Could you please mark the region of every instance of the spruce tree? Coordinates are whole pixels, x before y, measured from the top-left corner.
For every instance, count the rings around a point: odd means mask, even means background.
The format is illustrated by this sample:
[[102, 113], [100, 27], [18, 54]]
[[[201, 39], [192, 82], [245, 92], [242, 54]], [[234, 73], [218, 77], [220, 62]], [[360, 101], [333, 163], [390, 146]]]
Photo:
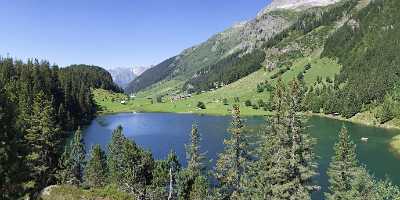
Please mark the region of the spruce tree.
[[[22, 181], [19, 175], [21, 171], [25, 170], [22, 167], [22, 163], [19, 157], [19, 151], [18, 136], [17, 132], [15, 128], [15, 114], [14, 105], [10, 103], [6, 95], [3, 91], [3, 89], [0, 89], [0, 199], [16, 199], [22, 191], [21, 190], [21, 185]], [[1, 82], [0, 86], [2, 86]]]
[[188, 170], [189, 170], [195, 175], [199, 175], [203, 172], [204, 168], [204, 162], [203, 164], [204, 157], [200, 151], [200, 147], [201, 137], [199, 132], [198, 131], [198, 126], [193, 124], [190, 137], [190, 144], [186, 146], [187, 155], [188, 163]]
[[107, 181], [106, 157], [105, 152], [101, 149], [100, 145], [96, 144], [98, 145], [93, 146], [91, 152], [91, 154], [86, 166], [85, 167], [84, 176], [84, 180], [86, 184], [90, 187], [102, 187], [106, 185]]
[[142, 199], [146, 198], [149, 194], [147, 192], [147, 187], [151, 184], [152, 178], [152, 173], [155, 165], [154, 160], [151, 153], [142, 149], [138, 147], [134, 141], [129, 140], [123, 136], [122, 131], [122, 127], [120, 126], [114, 130], [110, 144], [108, 146], [107, 165], [109, 172], [109, 176], [111, 183], [116, 185], [122, 190], [131, 194], [137, 198]]
[[335, 144], [334, 149], [334, 155], [328, 169], [327, 173], [329, 176], [329, 181], [330, 185], [329, 188], [329, 192], [325, 194], [327, 199], [340, 199], [344, 198], [345, 194], [353, 189], [351, 183], [357, 174], [359, 167], [357, 158], [356, 153], [356, 148], [355, 144], [351, 140], [347, 129], [344, 125], [339, 133], [339, 141]]
[[230, 138], [225, 140], [224, 143], [225, 145], [224, 150], [219, 156], [216, 166], [215, 175], [220, 185], [220, 194], [223, 199], [237, 199], [241, 194], [243, 189], [242, 182], [242, 178], [248, 167], [250, 165], [251, 159], [249, 152], [249, 148], [247, 139], [245, 135], [243, 122], [240, 116], [239, 106], [235, 105], [232, 112], [232, 122], [231, 127], [229, 130]]
[[[203, 192], [200, 192], [205, 190], [204, 187], [207, 186], [207, 193], [208, 191], [208, 184], [203, 184], [207, 178], [203, 176], [204, 170], [204, 165], [203, 161], [205, 156], [200, 152], [200, 145], [201, 137], [198, 131], [197, 125], [193, 125], [190, 136], [190, 144], [186, 145], [186, 150], [188, 163], [188, 167], [181, 171], [179, 174], [177, 182], [178, 195], [178, 199], [183, 200], [200, 197]], [[195, 182], [198, 178], [197, 183]]]
[[300, 85], [297, 81], [293, 81], [289, 91], [286, 90], [282, 84], [278, 84], [274, 104], [276, 109], [275, 115], [268, 126], [261, 148], [260, 155], [254, 170], [256, 171], [255, 190], [253, 198], [258, 199], [310, 199], [312, 190], [316, 188], [312, 182], [312, 178], [316, 173], [315, 171], [316, 165], [314, 161], [313, 141], [308, 135], [304, 133], [304, 128], [303, 121], [297, 112], [301, 109], [300, 105], [302, 97]]
[[207, 199], [209, 192], [209, 184], [207, 178], [201, 175], [195, 178], [190, 194], [190, 200], [203, 200]]
[[79, 127], [78, 130], [75, 132], [74, 137], [71, 144], [71, 149], [70, 156], [72, 175], [73, 179], [72, 180], [72, 184], [79, 186], [79, 185], [82, 181], [83, 172], [85, 160], [85, 146], [83, 141], [82, 132]]
[[147, 186], [151, 184], [152, 176], [152, 172], [154, 168], [154, 161], [150, 152], [145, 151], [137, 147], [137, 145], [132, 141], [126, 139], [123, 143], [122, 150], [122, 159], [118, 161], [121, 167], [122, 175], [118, 181], [118, 186], [123, 190], [133, 195], [138, 199], [144, 199], [147, 194]]
[[25, 132], [24, 139], [30, 151], [26, 158], [27, 163], [31, 171], [31, 176], [34, 180], [30, 185], [37, 189], [44, 187], [52, 180], [52, 175], [54, 174], [57, 163], [57, 151], [60, 141], [60, 129], [56, 122], [54, 110], [52, 106], [52, 102], [45, 96], [43, 92], [39, 92], [36, 96], [34, 100], [32, 114], [26, 122], [29, 125]]
[[175, 152], [176, 151], [171, 151], [168, 156], [167, 159], [167, 163], [169, 170], [169, 176], [168, 195], [168, 200], [178, 199], [177, 198], [177, 188], [176, 190], [177, 175], [181, 169], [181, 164], [180, 166], [179, 160]]
[[110, 182], [116, 184], [118, 183], [122, 176], [122, 165], [121, 161], [122, 159], [123, 149], [122, 148], [126, 139], [122, 132], [122, 126], [119, 126], [113, 131], [111, 140], [109, 144], [108, 145], [107, 166], [108, 170], [109, 170], [108, 177]]

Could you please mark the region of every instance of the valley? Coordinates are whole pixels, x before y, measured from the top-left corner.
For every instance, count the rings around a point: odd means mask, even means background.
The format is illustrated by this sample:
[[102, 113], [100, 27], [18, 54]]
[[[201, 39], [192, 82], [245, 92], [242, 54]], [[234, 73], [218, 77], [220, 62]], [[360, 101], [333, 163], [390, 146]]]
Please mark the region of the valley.
[[[49, 4], [49, 11], [36, 3], [29, 5], [41, 12], [33, 14], [29, 12], [13, 17], [12, 23], [5, 23], [6, 32], [33, 25], [38, 21], [51, 25], [49, 32], [29, 29], [7, 36], [13, 43], [3, 42], [7, 48], [18, 50], [16, 56], [22, 57], [42, 52], [63, 63], [59, 65], [37, 58], [21, 60], [8, 55], [0, 57], [0, 199], [87, 200], [242, 200], [246, 199], [303, 200], [383, 200], [400, 199], [400, 58], [400, 0], [272, 0], [260, 7], [259, 2], [221, 2], [182, 2], [178, 4], [159, 2], [153, 5], [146, 2], [120, 2], [114, 5], [98, 1], [89, 8], [72, 1], [65, 4], [73, 7], [74, 13], [59, 12], [50, 18], [44, 14], [65, 6]], [[31, 9], [5, 2], [6, 11], [18, 8]], [[64, 64], [71, 63], [99, 63], [108, 69], [92, 64]], [[21, 50], [20, 41], [29, 41]], [[67, 27], [73, 32], [61, 33]], [[146, 65], [131, 65], [131, 61]], [[120, 67], [116, 66], [150, 66], [146, 67]], [[86, 28], [73, 28], [78, 24]], [[103, 17], [105, 8], [109, 15]], [[232, 11], [222, 6], [231, 6]]]

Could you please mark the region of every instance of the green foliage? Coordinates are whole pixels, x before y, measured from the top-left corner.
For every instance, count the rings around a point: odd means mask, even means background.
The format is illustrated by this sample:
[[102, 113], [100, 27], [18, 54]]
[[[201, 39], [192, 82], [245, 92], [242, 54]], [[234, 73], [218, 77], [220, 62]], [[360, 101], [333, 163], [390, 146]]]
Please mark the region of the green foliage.
[[301, 86], [297, 81], [293, 81], [289, 90], [279, 81], [274, 92], [273, 102], [275, 110], [275, 115], [270, 121], [268, 125], [270, 127], [266, 130], [259, 152], [259, 158], [256, 163], [254, 170], [250, 176], [256, 178], [249, 182], [248, 189], [254, 191], [250, 193], [252, 199], [311, 199], [310, 195], [315, 187], [311, 179], [316, 175], [315, 168], [315, 156], [313, 150], [313, 141], [307, 134], [303, 132], [304, 127], [302, 118], [297, 114], [300, 108], [302, 91]]
[[329, 181], [330, 185], [329, 190], [330, 192], [326, 194], [327, 199], [341, 199], [345, 198], [345, 194], [350, 191], [352, 186], [351, 181], [356, 178], [358, 167], [358, 161], [356, 157], [356, 146], [351, 140], [346, 127], [343, 126], [339, 134], [339, 141], [335, 144], [334, 149], [335, 153], [329, 166], [327, 173], [330, 176]]
[[[16, 121], [15, 120], [15, 107], [10, 101], [4, 92], [4, 89], [0, 89], [0, 199], [16, 199], [20, 195], [22, 178], [23, 173], [21, 173], [24, 169], [22, 161], [19, 156], [21, 153], [19, 149], [21, 147], [18, 143], [18, 135], [15, 126], [12, 122]], [[3, 86], [0, 81], [0, 88], [3, 88]]]
[[119, 181], [123, 175], [122, 172], [122, 166], [121, 162], [123, 154], [122, 148], [121, 148], [124, 144], [124, 142], [126, 139], [123, 135], [121, 126], [119, 126], [113, 131], [111, 140], [109, 144], [108, 145], [107, 166], [109, 171], [109, 178], [111, 183], [118, 183], [118, 179]]
[[27, 128], [24, 133], [24, 139], [26, 142], [29, 153], [28, 154], [25, 161], [30, 170], [30, 177], [32, 177], [33, 184], [33, 190], [46, 186], [53, 177], [55, 173], [55, 168], [57, 165], [57, 148], [60, 143], [60, 129], [56, 122], [55, 113], [50, 100], [46, 98], [43, 92], [39, 92], [34, 99], [32, 110], [32, 114], [26, 121]]
[[207, 178], [206, 178], [203, 176], [197, 176], [194, 181], [192, 188], [192, 191], [190, 192], [189, 199], [192, 200], [202, 200], [207, 199], [209, 192], [209, 184]]
[[223, 100], [223, 104], [225, 105], [229, 105], [228, 100], [229, 99], [225, 98]]
[[106, 157], [105, 153], [98, 144], [92, 147], [92, 148], [90, 157], [85, 167], [84, 176], [85, 185], [86, 185], [92, 188], [101, 187], [105, 186], [107, 182], [107, 168]]
[[245, 106], [250, 107], [248, 106], [252, 106], [252, 104], [251, 100], [246, 100], [245, 102]]
[[187, 146], [185, 144], [188, 164], [187, 168], [183, 169], [179, 174], [177, 182], [178, 195], [178, 199], [199, 199], [204, 198], [208, 191], [208, 181], [203, 175], [205, 171], [204, 155], [200, 151], [200, 145], [201, 137], [198, 131], [197, 125], [193, 125], [190, 136], [190, 142]]
[[157, 97], [155, 98], [157, 103], [163, 103], [162, 98], [162, 96], [158, 95], [159, 96], [155, 96]]
[[339, 89], [339, 93], [337, 101], [341, 104], [339, 113], [348, 118], [361, 111], [362, 106], [376, 101], [381, 102], [386, 94], [391, 90], [399, 79], [400, 72], [398, 66], [400, 63], [400, 59], [395, 52], [400, 51], [400, 46], [398, 42], [392, 42], [399, 40], [400, 26], [398, 19], [400, 15], [397, 8], [400, 8], [400, 2], [395, 0], [378, 0], [372, 2], [365, 8], [356, 14], [343, 26], [330, 36], [324, 48], [322, 55], [327, 57], [338, 58], [339, 63], [343, 65], [342, 71], [335, 81], [335, 83], [344, 85]]
[[138, 198], [142, 198], [148, 195], [146, 189], [151, 183], [152, 177], [152, 173], [155, 165], [154, 160], [150, 152], [145, 151], [137, 146], [134, 142], [124, 137], [122, 133], [122, 127], [120, 126], [114, 130], [110, 144], [108, 145], [107, 166], [109, 170], [109, 174], [110, 182], [117, 185], [120, 189]]
[[360, 167], [356, 155], [356, 147], [349, 137], [347, 129], [343, 127], [339, 134], [339, 141], [335, 144], [334, 149], [335, 153], [329, 166], [328, 172], [330, 185], [329, 192], [325, 194], [326, 199], [360, 200], [365, 199], [381, 200], [398, 199], [400, 198], [400, 192], [399, 188], [388, 181], [377, 181], [368, 172], [364, 167]]
[[236, 53], [224, 58], [215, 64], [205, 68], [203, 68], [197, 72], [195, 76], [185, 83], [185, 88], [192, 87], [194, 91], [208, 90], [220, 85], [221, 83], [226, 85], [238, 80], [243, 77], [248, 75], [253, 72], [261, 68], [261, 64], [265, 58], [265, 53], [260, 50], [256, 50], [251, 53], [247, 54], [243, 56], [239, 56], [241, 52]]
[[79, 128], [75, 133], [70, 145], [69, 161], [71, 169], [72, 180], [69, 181], [74, 185], [78, 185], [82, 182], [83, 170], [85, 163], [85, 146], [83, 141], [82, 132]]
[[376, 118], [378, 118], [380, 123], [383, 124], [395, 118], [398, 113], [399, 106], [399, 102], [396, 102], [391, 95], [386, 95], [381, 107], [378, 110], [376, 116]]
[[232, 119], [231, 128], [229, 129], [230, 137], [224, 141], [225, 146], [223, 152], [219, 154], [216, 166], [215, 172], [215, 176], [219, 183], [220, 188], [219, 192], [223, 200], [224, 199], [235, 199], [242, 194], [244, 187], [242, 178], [250, 165], [251, 161], [250, 150], [246, 133], [244, 130], [244, 126], [243, 121], [240, 116], [240, 111], [238, 106], [234, 106], [232, 113]]
[[109, 90], [115, 92], [123, 92], [123, 90], [116, 85], [113, 81], [112, 77], [108, 71], [100, 67], [91, 65], [85, 65], [81, 64], [79, 65], [71, 65], [65, 68], [61, 69], [60, 73], [62, 77], [64, 73], [69, 75], [67, 76], [71, 76], [74, 80], [78, 79], [83, 82], [84, 85], [88, 87], [96, 88], [100, 88], [105, 90]]
[[200, 101], [197, 103], [197, 108], [202, 109], [206, 109], [206, 107], [204, 103]]

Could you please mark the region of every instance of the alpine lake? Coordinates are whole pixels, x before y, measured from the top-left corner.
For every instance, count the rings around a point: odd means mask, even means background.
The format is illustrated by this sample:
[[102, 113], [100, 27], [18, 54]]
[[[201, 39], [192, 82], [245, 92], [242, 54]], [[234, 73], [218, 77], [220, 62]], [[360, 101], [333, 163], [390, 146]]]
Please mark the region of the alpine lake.
[[[199, 131], [202, 137], [201, 148], [210, 162], [208, 166], [212, 170], [218, 155], [224, 148], [223, 141], [228, 135], [227, 131], [231, 122], [231, 117], [227, 116], [213, 116], [189, 114], [157, 113], [119, 113], [121, 114], [106, 115], [97, 117], [85, 130], [84, 141], [88, 152], [93, 144], [100, 144], [105, 151], [112, 135], [112, 131], [120, 125], [124, 128], [124, 135], [128, 138], [134, 140], [137, 144], [146, 149], [151, 151], [155, 159], [165, 159], [168, 153], [172, 150], [176, 152], [183, 166], [186, 166], [186, 159], [185, 146], [189, 141], [189, 136], [192, 124], [196, 123], [199, 127]], [[328, 177], [326, 172], [333, 155], [333, 147], [338, 138], [338, 133], [344, 123], [348, 129], [352, 139], [357, 146], [357, 152], [359, 161], [376, 177], [380, 179], [389, 178], [395, 185], [400, 185], [400, 157], [391, 149], [389, 144], [392, 137], [400, 134], [400, 131], [371, 127], [353, 123], [340, 121], [333, 119], [314, 116], [308, 118], [306, 132], [316, 139], [315, 152], [317, 156], [318, 168], [319, 175], [314, 179], [321, 187], [321, 191], [313, 193], [313, 199], [323, 199], [323, 193], [327, 191], [328, 185]], [[244, 119], [247, 127], [247, 134], [252, 135], [258, 134], [262, 131], [266, 124], [264, 117], [248, 117]], [[361, 138], [368, 138], [368, 141], [362, 141]]]

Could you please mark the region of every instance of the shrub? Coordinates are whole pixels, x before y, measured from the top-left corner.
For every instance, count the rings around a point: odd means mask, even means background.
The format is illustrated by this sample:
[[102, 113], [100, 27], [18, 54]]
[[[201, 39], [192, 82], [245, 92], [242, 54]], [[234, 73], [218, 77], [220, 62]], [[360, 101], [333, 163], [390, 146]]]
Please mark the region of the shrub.
[[259, 99], [257, 103], [259, 107], [265, 107], [266, 104], [265, 103], [262, 99]]
[[200, 101], [197, 103], [197, 107], [201, 109], [206, 109], [206, 107], [204, 103]]
[[226, 98], [223, 99], [223, 104], [226, 105], [228, 105], [228, 99]]
[[261, 93], [264, 92], [264, 85], [262, 84], [258, 84], [257, 87], [257, 93]]
[[234, 97], [234, 101], [235, 103], [239, 103], [240, 102], [240, 98], [238, 97]]
[[156, 96], [156, 102], [158, 103], [162, 103], [162, 96]]
[[245, 102], [245, 106], [250, 107], [248, 106], [252, 106], [252, 102], [250, 100], [246, 100]]
[[306, 64], [304, 68], [306, 72], [307, 71], [310, 69], [311, 69], [311, 64], [309, 62], [307, 65]]
[[258, 110], [259, 108], [260, 107], [256, 104], [253, 104], [252, 107], [253, 109]]

